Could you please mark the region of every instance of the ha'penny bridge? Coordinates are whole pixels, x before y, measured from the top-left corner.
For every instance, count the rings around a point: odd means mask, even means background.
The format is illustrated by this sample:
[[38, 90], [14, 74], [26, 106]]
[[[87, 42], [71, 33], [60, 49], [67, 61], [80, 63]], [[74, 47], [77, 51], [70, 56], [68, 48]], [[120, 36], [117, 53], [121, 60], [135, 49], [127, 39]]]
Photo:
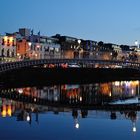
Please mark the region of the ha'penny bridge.
[[140, 63], [131, 61], [126, 61], [110, 60], [105, 60], [89, 59], [37, 59], [35, 60], [27, 60], [11, 62], [4, 63], [0, 63], [0, 73], [4, 72], [18, 69], [23, 68], [37, 66], [49, 65], [50, 64], [55, 65], [55, 69], [56, 68], [61, 66], [61, 64], [78, 64], [79, 66], [79, 68], [110, 68], [119, 68], [117, 67], [124, 68], [136, 69], [139, 70], [140, 68]]

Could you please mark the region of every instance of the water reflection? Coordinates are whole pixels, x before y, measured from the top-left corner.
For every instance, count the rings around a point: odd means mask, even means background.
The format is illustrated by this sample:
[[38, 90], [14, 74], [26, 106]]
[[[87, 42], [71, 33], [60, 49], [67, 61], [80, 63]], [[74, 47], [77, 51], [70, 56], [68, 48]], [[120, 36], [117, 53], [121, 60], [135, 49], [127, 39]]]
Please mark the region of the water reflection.
[[42, 104], [43, 105], [48, 103], [49, 104], [58, 103], [58, 105], [94, 105], [94, 104], [98, 105], [102, 105], [110, 103], [117, 101], [125, 101], [128, 99], [137, 99], [137, 102], [139, 102], [139, 81], [115, 81], [117, 82], [101, 83], [90, 84], [86, 85], [87, 84], [81, 85], [56, 85], [52, 86], [36, 87], [13, 88], [7, 89], [1, 88], [1, 91], [0, 96], [3, 97], [12, 99], [19, 100], [26, 102]]
[[[132, 131], [136, 133], [137, 130], [136, 125], [138, 120], [140, 116], [139, 107], [139, 88], [140, 84], [139, 81], [114, 81], [116, 82], [102, 83], [87, 84], [79, 85], [58, 85], [39, 87], [32, 87], [12, 88], [8, 89], [4, 87], [0, 89], [0, 105], [1, 109], [0, 111], [1, 117], [7, 118], [8, 117], [12, 117], [16, 118], [16, 121], [21, 121], [28, 122], [31, 126], [34, 120], [38, 125], [40, 120], [39, 117], [42, 114], [47, 115], [48, 112], [52, 112], [56, 115], [63, 113], [63, 115], [67, 114], [73, 118], [73, 124], [72, 124], [75, 129], [80, 129], [80, 123], [81, 119], [87, 119], [89, 118], [117, 120], [130, 120]], [[129, 106], [123, 106], [124, 101]], [[33, 115], [35, 118], [33, 121]], [[127, 107], [130, 106], [130, 108]]]

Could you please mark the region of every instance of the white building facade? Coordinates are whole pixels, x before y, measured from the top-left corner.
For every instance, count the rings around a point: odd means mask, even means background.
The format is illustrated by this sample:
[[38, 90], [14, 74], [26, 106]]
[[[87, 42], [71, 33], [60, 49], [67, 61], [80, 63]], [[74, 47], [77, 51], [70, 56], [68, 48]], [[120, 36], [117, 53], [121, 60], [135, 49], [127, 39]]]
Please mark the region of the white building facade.
[[56, 58], [60, 58], [61, 56], [61, 48], [60, 44], [58, 44], [56, 39], [52, 38], [44, 37], [38, 37], [40, 38], [36, 39], [36, 41], [34, 41], [30, 40], [29, 45], [30, 43], [29, 53], [30, 59], [43, 59]]
[[0, 57], [7, 58], [15, 58], [16, 56], [16, 38], [13, 36], [0, 36]]

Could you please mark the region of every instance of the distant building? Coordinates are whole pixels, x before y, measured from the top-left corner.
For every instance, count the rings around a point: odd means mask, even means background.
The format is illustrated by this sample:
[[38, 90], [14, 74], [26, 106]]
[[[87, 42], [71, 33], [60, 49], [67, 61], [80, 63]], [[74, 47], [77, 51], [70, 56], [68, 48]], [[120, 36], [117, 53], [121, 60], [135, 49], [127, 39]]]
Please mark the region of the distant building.
[[55, 58], [60, 58], [61, 56], [61, 47], [58, 41], [59, 40], [55, 38], [51, 38], [46, 36], [35, 35], [31, 35], [29, 39], [30, 46], [29, 50], [30, 58], [37, 59]]
[[74, 58], [74, 51], [78, 51], [77, 50], [79, 46], [78, 43], [78, 39], [73, 37], [67, 36], [62, 36], [58, 34], [57, 33], [54, 37], [53, 35], [53, 38], [57, 38], [58, 39], [61, 46], [61, 54], [63, 58]]
[[25, 37], [29, 37], [30, 35], [31, 30], [26, 28], [20, 28], [19, 31], [20, 35]]

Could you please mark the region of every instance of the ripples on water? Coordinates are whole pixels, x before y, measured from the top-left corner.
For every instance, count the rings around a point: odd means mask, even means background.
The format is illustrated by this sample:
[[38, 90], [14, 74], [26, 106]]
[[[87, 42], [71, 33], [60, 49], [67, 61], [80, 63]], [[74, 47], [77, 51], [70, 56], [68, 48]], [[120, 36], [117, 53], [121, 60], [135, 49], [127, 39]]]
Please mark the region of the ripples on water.
[[[84, 139], [106, 140], [119, 139], [138, 139], [140, 136], [139, 130], [140, 131], [139, 119], [140, 115], [139, 108], [139, 98], [140, 92], [139, 88], [140, 84], [139, 81], [114, 81], [116, 82], [100, 83], [87, 84], [77, 85], [70, 85], [66, 84], [60, 85], [43, 86], [39, 87], [36, 86], [32, 87], [28, 86], [24, 87], [9, 88], [1, 87], [0, 92], [0, 104], [1, 108], [0, 113], [0, 129], [1, 131], [0, 138], [4, 140], [5, 139], [28, 139], [26, 140], [36, 139], [40, 140], [41, 139], [61, 139], [59, 140], [66, 139]], [[127, 106], [125, 109], [125, 104]]]

